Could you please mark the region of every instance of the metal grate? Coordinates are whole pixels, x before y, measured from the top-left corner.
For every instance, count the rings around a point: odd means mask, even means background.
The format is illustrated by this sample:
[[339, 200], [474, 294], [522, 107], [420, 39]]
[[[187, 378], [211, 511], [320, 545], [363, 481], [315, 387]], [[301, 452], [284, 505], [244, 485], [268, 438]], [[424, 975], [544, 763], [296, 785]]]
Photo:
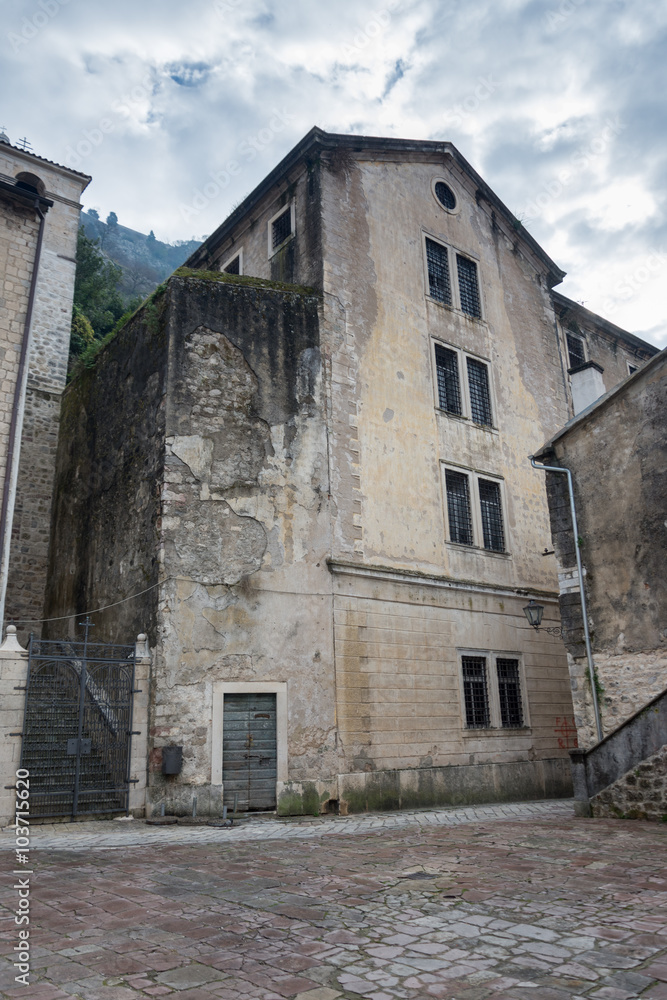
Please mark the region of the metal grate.
[[435, 349], [439, 407], [447, 412], [461, 416], [462, 411], [458, 361], [457, 352], [436, 345]]
[[289, 207], [279, 216], [272, 222], [272, 248], [275, 249], [281, 245], [292, 233], [291, 216], [291, 208]]
[[496, 662], [502, 727], [510, 728], [519, 728], [523, 726], [523, 719], [519, 672], [519, 661], [515, 659], [496, 658]]
[[446, 475], [447, 506], [448, 512], [450, 541], [473, 546], [473, 537], [470, 504], [468, 476], [458, 472], [447, 470]]
[[89, 625], [87, 622], [84, 642], [38, 641], [31, 636], [22, 747], [21, 766], [30, 769], [31, 814], [40, 817], [126, 811], [128, 802], [135, 654], [135, 646], [90, 643], [87, 638]]
[[448, 305], [452, 305], [451, 286], [447, 247], [426, 238], [426, 247], [429, 287], [429, 294], [433, 298]]
[[484, 549], [501, 552], [505, 551], [505, 545], [500, 488], [498, 483], [480, 478], [478, 482], [484, 545]]
[[447, 209], [451, 211], [455, 209], [456, 205], [456, 199], [454, 194], [450, 187], [443, 182], [437, 182], [435, 185], [435, 194], [440, 203]]
[[225, 273], [233, 275], [240, 275], [240, 255], [238, 255], [230, 261], [224, 269]]
[[481, 318], [481, 313], [477, 269], [476, 264], [467, 258], [457, 254], [457, 270], [459, 286], [460, 302], [462, 311], [474, 317]]
[[583, 341], [577, 336], [567, 333], [566, 337], [568, 352], [569, 364], [569, 368], [574, 368], [584, 364], [586, 360], [585, 355], [585, 350]]
[[489, 711], [486, 669], [486, 659], [482, 657], [463, 656], [462, 661], [462, 667], [466, 721], [467, 728], [489, 728]]
[[472, 358], [468, 357], [467, 362], [468, 383], [470, 398], [471, 417], [474, 422], [492, 427], [492, 416], [487, 365]]

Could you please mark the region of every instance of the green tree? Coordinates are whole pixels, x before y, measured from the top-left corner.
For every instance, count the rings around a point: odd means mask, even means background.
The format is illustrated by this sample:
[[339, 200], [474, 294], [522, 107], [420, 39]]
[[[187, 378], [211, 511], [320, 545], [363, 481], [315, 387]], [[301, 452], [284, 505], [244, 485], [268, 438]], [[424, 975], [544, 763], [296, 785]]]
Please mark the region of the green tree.
[[86, 235], [84, 229], [80, 226], [78, 235], [76, 259], [77, 263], [74, 294], [74, 307], [72, 325], [71, 353], [77, 355], [84, 349], [89, 333], [81, 317], [87, 322], [93, 332], [93, 339], [100, 340], [113, 329], [119, 318], [123, 315], [127, 308], [118, 289], [118, 284], [122, 276], [122, 268], [106, 259], [99, 250], [98, 241], [89, 239]]

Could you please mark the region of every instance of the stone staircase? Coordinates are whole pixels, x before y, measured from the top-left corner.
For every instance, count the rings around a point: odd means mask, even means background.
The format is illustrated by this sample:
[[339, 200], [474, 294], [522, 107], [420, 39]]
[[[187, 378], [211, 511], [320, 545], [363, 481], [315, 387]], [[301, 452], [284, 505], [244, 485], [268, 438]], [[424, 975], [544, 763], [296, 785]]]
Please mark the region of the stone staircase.
[[570, 751], [575, 797], [575, 811], [578, 815], [611, 818], [644, 819], [667, 822], [667, 688], [591, 749]]

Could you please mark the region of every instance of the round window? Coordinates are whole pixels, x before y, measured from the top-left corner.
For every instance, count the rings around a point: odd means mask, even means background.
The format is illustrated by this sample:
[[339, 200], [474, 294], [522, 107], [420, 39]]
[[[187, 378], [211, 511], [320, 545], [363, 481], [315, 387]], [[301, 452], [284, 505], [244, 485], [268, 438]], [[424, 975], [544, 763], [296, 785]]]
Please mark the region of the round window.
[[443, 207], [449, 211], [453, 211], [456, 207], [456, 199], [454, 194], [450, 187], [445, 183], [441, 181], [437, 181], [434, 188], [436, 197]]

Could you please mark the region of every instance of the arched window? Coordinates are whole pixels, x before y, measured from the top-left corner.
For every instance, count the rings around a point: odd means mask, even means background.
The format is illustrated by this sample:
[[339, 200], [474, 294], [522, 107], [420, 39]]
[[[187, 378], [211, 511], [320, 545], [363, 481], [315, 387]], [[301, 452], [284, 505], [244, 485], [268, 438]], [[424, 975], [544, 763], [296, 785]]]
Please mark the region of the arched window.
[[26, 172], [22, 172], [16, 175], [16, 186], [24, 190], [43, 196], [46, 189], [44, 184], [39, 177], [34, 174]]

